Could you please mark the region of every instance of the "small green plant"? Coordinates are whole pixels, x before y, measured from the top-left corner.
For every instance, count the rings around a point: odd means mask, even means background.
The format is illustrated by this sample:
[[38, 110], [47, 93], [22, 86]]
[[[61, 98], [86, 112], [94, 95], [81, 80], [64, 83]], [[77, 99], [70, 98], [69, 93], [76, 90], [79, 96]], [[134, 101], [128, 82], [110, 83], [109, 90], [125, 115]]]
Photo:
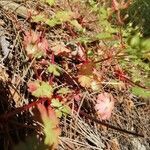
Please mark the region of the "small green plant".
[[[87, 91], [90, 93], [98, 93], [95, 103], [93, 101], [94, 108], [96, 113], [101, 120], [106, 120], [110, 119], [115, 103], [113, 96], [108, 92], [104, 92], [103, 84], [109, 85], [110, 84], [115, 84], [114, 88], [123, 84], [124, 86], [131, 87], [130, 91], [135, 95], [144, 98], [148, 98], [150, 94], [148, 90], [149, 87], [148, 82], [150, 67], [145, 61], [150, 61], [150, 55], [149, 51], [150, 49], [149, 38], [144, 38], [138, 27], [135, 30], [130, 23], [125, 25], [124, 24], [121, 12], [128, 8], [129, 2], [122, 1], [120, 4], [116, 0], [112, 1], [112, 6], [109, 7], [93, 1], [84, 2], [87, 7], [95, 16], [95, 24], [96, 28], [91, 28], [87, 20], [81, 15], [69, 9], [62, 10], [58, 10], [49, 18], [44, 12], [32, 17], [32, 21], [45, 28], [45, 24], [48, 29], [55, 29], [63, 26], [70, 36], [71, 40], [49, 43], [46, 38], [45, 31], [29, 31], [24, 34], [24, 48], [28, 57], [28, 62], [33, 61], [32, 66], [34, 73], [34, 79], [28, 83], [28, 90], [35, 99], [36, 105], [41, 117], [43, 128], [42, 128], [45, 138], [45, 144], [54, 149], [58, 147], [60, 134], [61, 136], [60, 119], [66, 117], [71, 114], [72, 104], [71, 106], [72, 101], [76, 102], [82, 99], [83, 92]], [[51, 6], [55, 7], [55, 0], [47, 0], [45, 1], [41, 1]], [[107, 82], [110, 79], [115, 82]]]
[[132, 89], [132, 93], [137, 96], [140, 97], [147, 99], [150, 98], [150, 91], [139, 87], [133, 87]]

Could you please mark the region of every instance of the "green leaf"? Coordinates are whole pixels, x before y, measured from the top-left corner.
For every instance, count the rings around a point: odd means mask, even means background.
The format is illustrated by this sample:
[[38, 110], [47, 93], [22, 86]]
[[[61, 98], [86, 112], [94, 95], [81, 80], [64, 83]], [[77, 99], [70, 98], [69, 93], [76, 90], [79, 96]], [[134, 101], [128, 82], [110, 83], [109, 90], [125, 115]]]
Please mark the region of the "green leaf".
[[59, 109], [55, 109], [56, 116], [59, 118], [61, 118], [63, 114]]
[[45, 136], [44, 144], [45, 142], [45, 144], [50, 146], [52, 150], [53, 149], [57, 149], [57, 148], [59, 141], [59, 137], [61, 133], [61, 131], [59, 127], [59, 120], [54, 110], [55, 109], [53, 109], [50, 107], [46, 108], [44, 105], [39, 103], [37, 106], [39, 111], [41, 115], [41, 117], [43, 124], [43, 132]]
[[84, 36], [83, 37], [81, 36], [75, 40], [78, 42], [80, 42], [86, 44], [92, 42], [92, 39], [90, 37]]
[[139, 48], [140, 44], [140, 36], [138, 34], [136, 35], [130, 39], [130, 44], [132, 48]]
[[150, 98], [150, 91], [147, 90], [139, 87], [134, 87], [131, 89], [133, 94], [140, 97], [145, 98]]
[[61, 23], [57, 18], [51, 18], [53, 19], [48, 19], [44, 22], [51, 27], [55, 27], [54, 26]]
[[79, 31], [83, 31], [83, 29], [81, 25], [79, 24], [77, 20], [73, 20], [69, 22]]
[[59, 12], [55, 12], [57, 13], [50, 19], [45, 20], [45, 23], [51, 27], [55, 27], [53, 26], [58, 25], [62, 23], [67, 21], [71, 21], [73, 14], [71, 11], [57, 11]]
[[90, 76], [82, 75], [80, 75], [78, 79], [79, 82], [81, 86], [82, 86], [86, 88], [87, 88], [91, 87], [92, 79]]
[[105, 9], [107, 8], [101, 7], [99, 10], [99, 16], [101, 20], [107, 20], [108, 18], [108, 10]]
[[94, 51], [92, 50], [88, 50], [87, 53], [88, 56], [91, 57], [94, 55]]
[[63, 114], [65, 116], [71, 113], [71, 110], [69, 106], [65, 105], [64, 105], [56, 98], [57, 99], [52, 99], [51, 104], [52, 107], [57, 108], [55, 110], [57, 117], [61, 118]]
[[113, 36], [109, 33], [105, 32], [101, 33], [100, 33], [96, 35], [96, 38], [100, 40], [102, 40], [111, 39], [112, 37]]
[[54, 18], [55, 18], [61, 22], [63, 22], [70, 21], [72, 17], [73, 13], [70, 11], [59, 11], [55, 14]]
[[[71, 11], [60, 11], [56, 12], [56, 13], [51, 19], [47, 19], [45, 15], [41, 14], [37, 15], [38, 16], [33, 16], [32, 18], [34, 22], [41, 22], [45, 23], [51, 27], [55, 27], [53, 26], [58, 25], [62, 23], [67, 21], [71, 21], [73, 14]], [[78, 24], [78, 27], [76, 22], [76, 27], [80, 28], [79, 27], [80, 24]], [[49, 0], [47, 0], [47, 4], [48, 3], [50, 4], [48, 1]]]
[[71, 93], [71, 90], [67, 87], [63, 87], [57, 91], [58, 94], [62, 94], [63, 95]]
[[51, 85], [48, 84], [50, 83], [44, 82], [42, 80], [41, 84], [39, 81], [39, 85], [38, 88], [34, 91], [32, 93], [33, 96], [38, 97], [44, 97], [51, 98], [53, 94], [53, 89]]
[[46, 0], [47, 3], [51, 6], [55, 4], [55, 0]]
[[41, 0], [41, 1], [46, 3], [50, 5], [51, 6], [55, 4], [55, 0]]
[[32, 16], [33, 21], [36, 22], [45, 22], [46, 18], [45, 15], [41, 14], [34, 16]]
[[50, 64], [48, 68], [47, 67], [48, 72], [53, 74], [55, 76], [60, 76], [60, 73], [61, 69], [58, 65], [54, 64]]
[[141, 44], [141, 48], [146, 51], [150, 51], [150, 38], [146, 39], [142, 39], [141, 43], [139, 44]]
[[57, 108], [62, 107], [62, 103], [57, 99], [52, 99], [51, 104], [52, 107], [56, 107]]
[[65, 105], [64, 105], [61, 110], [62, 114], [66, 116], [67, 115], [71, 113], [71, 110], [69, 106]]

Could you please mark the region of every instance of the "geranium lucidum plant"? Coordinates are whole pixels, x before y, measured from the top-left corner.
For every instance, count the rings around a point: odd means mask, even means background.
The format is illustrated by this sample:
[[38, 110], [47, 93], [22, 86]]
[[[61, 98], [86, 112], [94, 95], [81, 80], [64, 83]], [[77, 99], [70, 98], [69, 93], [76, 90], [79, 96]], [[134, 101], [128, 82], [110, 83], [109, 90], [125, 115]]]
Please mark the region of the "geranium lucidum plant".
[[48, 41], [43, 36], [38, 33], [34, 31], [28, 31], [25, 33], [24, 40], [24, 44], [27, 56], [30, 58], [37, 57], [42, 57], [40, 56], [46, 55], [46, 51], [48, 50]]
[[44, 141], [47, 146], [48, 144], [51, 148], [52, 149], [58, 148], [57, 147], [59, 139], [59, 135], [61, 134], [61, 131], [59, 127], [59, 120], [56, 115], [55, 112], [50, 106], [46, 108], [43, 104], [38, 104], [37, 107], [41, 115], [41, 118], [43, 122], [43, 129], [45, 136], [45, 141]]
[[53, 89], [51, 85], [47, 82], [39, 81], [41, 80], [37, 80], [33, 82], [29, 82], [28, 85], [29, 89], [28, 87], [28, 91], [32, 93], [33, 96], [40, 98], [45, 98], [43, 97], [47, 98], [51, 98], [53, 94]]
[[101, 120], [108, 120], [111, 116], [112, 110], [113, 112], [114, 104], [114, 100], [112, 96], [113, 95], [109, 95], [111, 94], [104, 92], [106, 93], [102, 93], [98, 95], [95, 107], [95, 109], [97, 112], [97, 113]]

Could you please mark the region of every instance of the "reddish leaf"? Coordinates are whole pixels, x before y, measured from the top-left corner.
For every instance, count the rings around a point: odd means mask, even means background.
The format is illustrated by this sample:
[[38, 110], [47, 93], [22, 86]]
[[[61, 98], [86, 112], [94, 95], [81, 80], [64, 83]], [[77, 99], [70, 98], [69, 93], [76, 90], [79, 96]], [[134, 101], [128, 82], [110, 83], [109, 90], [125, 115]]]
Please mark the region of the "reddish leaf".
[[36, 81], [30, 82], [28, 83], [28, 87], [29, 87], [28, 91], [32, 93], [33, 96], [38, 97], [44, 97], [51, 98], [53, 94], [53, 89], [51, 85], [47, 82], [42, 81], [38, 80], [34, 80]]
[[51, 48], [55, 55], [66, 54], [72, 52], [68, 49], [67, 49], [63, 43], [55, 43], [55, 45]]
[[117, 10], [125, 9], [130, 5], [131, 1], [132, 0], [126, 0], [128, 1], [123, 0], [120, 2], [119, 2], [116, 0], [112, 0], [112, 7], [114, 11], [119, 11]]
[[38, 104], [37, 107], [41, 115], [41, 116], [43, 123], [43, 131], [45, 135], [45, 141], [44, 141], [46, 145], [48, 145], [52, 148], [50, 149], [54, 149], [57, 148], [59, 141], [59, 136], [61, 133], [61, 131], [59, 127], [59, 119], [57, 117], [55, 112], [50, 106], [46, 109], [44, 105], [42, 104]]
[[32, 93], [32, 92], [36, 91], [39, 86], [39, 84], [35, 82], [29, 82], [28, 85], [28, 91]]
[[73, 96], [74, 100], [79, 101], [82, 99], [83, 94], [81, 93], [75, 93]]
[[104, 92], [106, 93], [103, 93], [99, 94], [97, 98], [97, 102], [95, 106], [95, 111], [96, 109], [97, 113], [99, 116], [101, 120], [106, 120], [110, 118], [111, 116], [112, 111], [114, 107], [114, 100], [111, 94]]
[[29, 58], [38, 57], [45, 55], [47, 50], [48, 50], [48, 41], [43, 37], [39, 34], [36, 32], [32, 31], [30, 32], [26, 32], [24, 38], [24, 44], [27, 55]]

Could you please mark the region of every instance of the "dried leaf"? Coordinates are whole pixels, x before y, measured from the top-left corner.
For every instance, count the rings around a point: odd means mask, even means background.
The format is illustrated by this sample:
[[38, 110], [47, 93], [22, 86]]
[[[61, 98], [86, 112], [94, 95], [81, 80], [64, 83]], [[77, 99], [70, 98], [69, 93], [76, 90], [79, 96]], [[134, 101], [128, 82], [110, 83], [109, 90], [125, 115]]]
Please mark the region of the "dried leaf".
[[67, 49], [63, 43], [55, 43], [55, 44], [51, 49], [54, 53], [54, 55], [66, 54], [72, 52], [68, 49]]
[[92, 78], [90, 76], [80, 75], [78, 79], [78, 80], [81, 85], [82, 86], [86, 88], [90, 88], [91, 86]]
[[86, 56], [84, 50], [80, 47], [82, 46], [78, 46], [77, 53], [80, 59], [86, 61]]
[[115, 138], [110, 141], [111, 149], [114, 150], [121, 150], [119, 143], [117, 139], [118, 138]]
[[79, 74], [82, 75], [92, 75], [93, 74], [93, 70], [94, 64], [91, 62], [85, 62], [87, 63], [83, 63], [83, 64], [79, 66]]

